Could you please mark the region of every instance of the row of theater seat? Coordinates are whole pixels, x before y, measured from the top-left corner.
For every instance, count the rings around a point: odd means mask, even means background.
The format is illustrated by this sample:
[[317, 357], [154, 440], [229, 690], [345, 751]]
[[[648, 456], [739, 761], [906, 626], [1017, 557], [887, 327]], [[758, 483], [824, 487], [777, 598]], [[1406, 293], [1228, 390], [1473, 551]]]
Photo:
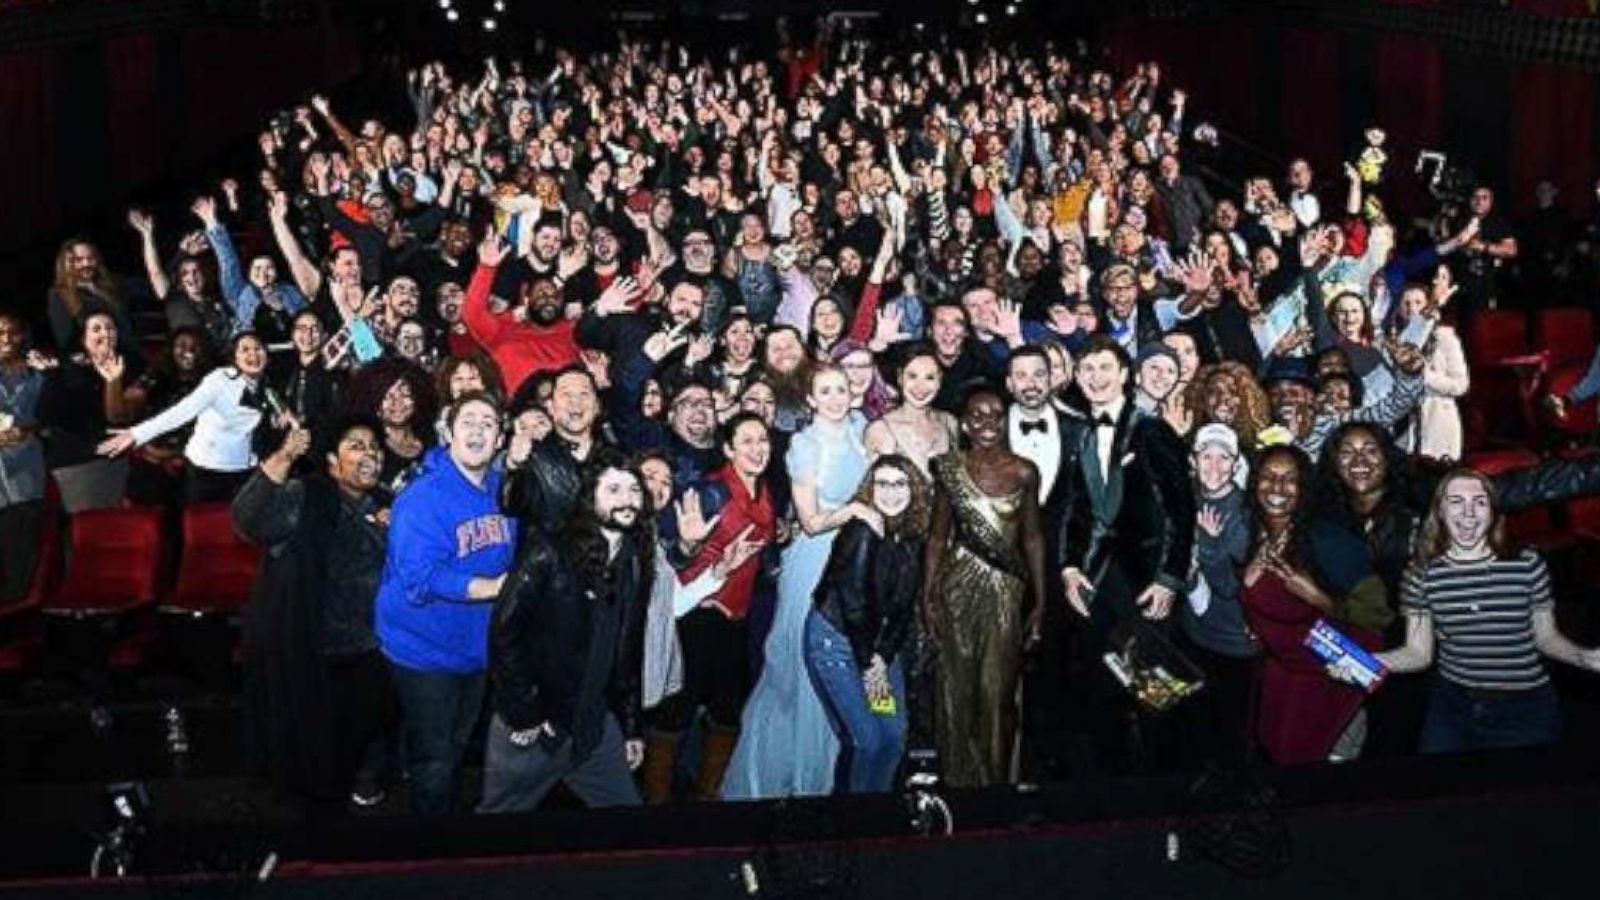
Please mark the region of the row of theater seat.
[[84, 512], [71, 516], [62, 547], [59, 506], [47, 498], [39, 557], [31, 591], [22, 603], [0, 609], [0, 672], [31, 672], [46, 649], [47, 625], [52, 621], [118, 621], [114, 639], [107, 644], [107, 662], [114, 668], [140, 668], [159, 637], [161, 617], [230, 616], [245, 606], [260, 563], [260, 550], [235, 535], [226, 503], [189, 506], [182, 511], [181, 539], [175, 578], [167, 579], [170, 556], [162, 510], [146, 507], [127, 507]]
[[1479, 311], [1462, 337], [1470, 366], [1472, 383], [1462, 409], [1468, 447], [1503, 446], [1532, 440], [1548, 424], [1560, 439], [1586, 438], [1596, 431], [1596, 405], [1593, 401], [1570, 410], [1565, 418], [1553, 422], [1541, 414], [1536, 401], [1547, 394], [1565, 394], [1580, 381], [1596, 350], [1596, 331], [1591, 311], [1582, 308], [1558, 307], [1532, 311], [1506, 309]]

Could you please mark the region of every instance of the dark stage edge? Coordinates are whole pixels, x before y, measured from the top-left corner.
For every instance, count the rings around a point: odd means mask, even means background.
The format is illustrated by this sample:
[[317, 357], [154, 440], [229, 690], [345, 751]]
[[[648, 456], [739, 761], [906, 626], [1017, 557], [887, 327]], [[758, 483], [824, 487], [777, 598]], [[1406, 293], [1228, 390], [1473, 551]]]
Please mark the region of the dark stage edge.
[[[221, 779], [152, 781], [161, 858], [174, 870], [213, 869], [276, 848], [281, 862], [267, 883], [202, 877], [94, 883], [82, 878], [93, 841], [64, 821], [80, 809], [93, 810], [98, 785], [13, 787], [0, 792], [8, 823], [0, 831], [4, 896], [407, 898], [648, 897], [652, 899], [731, 897], [897, 898], [911, 897], [1214, 898], [1376, 898], [1393, 896], [1563, 898], [1591, 896], [1600, 819], [1600, 762], [1593, 754], [1511, 753], [1485, 756], [1372, 763], [1264, 773], [1288, 837], [1286, 865], [1269, 875], [1249, 878], [1205, 858], [1195, 830], [1220, 820], [1196, 812], [1185, 779], [1142, 779], [949, 794], [958, 829], [951, 839], [912, 836], [902, 797], [849, 798], [605, 811], [558, 810], [522, 816], [414, 820], [398, 817], [303, 823], [251, 796], [243, 782]], [[53, 822], [29, 829], [17, 824], [18, 803]], [[750, 893], [742, 868], [747, 862], [756, 874], [757, 892]], [[227, 822], [230, 810], [246, 822]]]

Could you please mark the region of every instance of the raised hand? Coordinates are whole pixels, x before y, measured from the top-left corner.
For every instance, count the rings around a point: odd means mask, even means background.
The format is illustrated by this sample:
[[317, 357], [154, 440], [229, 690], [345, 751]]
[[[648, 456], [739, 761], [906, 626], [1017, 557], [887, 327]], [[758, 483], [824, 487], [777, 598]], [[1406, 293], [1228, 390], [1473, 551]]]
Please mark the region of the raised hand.
[[194, 231], [185, 236], [179, 243], [179, 248], [182, 253], [191, 256], [199, 255], [208, 249], [209, 243], [203, 231]]
[[480, 266], [495, 268], [499, 266], [510, 251], [510, 246], [491, 230], [490, 230], [479, 244], [478, 251], [478, 260]]
[[998, 303], [998, 309], [996, 317], [996, 331], [1010, 342], [1019, 344], [1022, 340], [1021, 308], [1016, 302], [1009, 299], [1001, 299]]
[[[697, 545], [703, 542], [715, 528], [721, 517], [720, 513], [708, 519], [704, 517], [698, 492], [692, 489], [685, 492], [683, 497], [674, 504], [680, 540], [691, 545]], [[754, 525], [746, 528], [744, 532], [734, 541], [735, 545], [747, 537]]]
[[284, 219], [287, 215], [288, 209], [288, 197], [286, 192], [280, 191], [272, 191], [268, 196], [268, 202], [267, 206], [269, 217], [275, 221]]
[[623, 276], [614, 280], [595, 302], [593, 308], [597, 315], [604, 316], [626, 312], [634, 298], [640, 294], [639, 282], [628, 276]]
[[683, 365], [687, 368], [692, 368], [710, 357], [715, 348], [715, 340], [709, 335], [700, 335], [689, 342]]
[[654, 362], [659, 363], [668, 355], [689, 342], [689, 338], [685, 333], [687, 324], [681, 324], [669, 329], [664, 329], [656, 332], [647, 339], [643, 347], [643, 353]]
[[879, 308], [876, 313], [876, 326], [871, 342], [874, 347], [886, 347], [903, 339], [901, 331], [903, 320], [903, 311], [898, 303], [891, 303]]
[[216, 202], [212, 197], [203, 195], [196, 198], [191, 205], [191, 210], [208, 229], [217, 223]]
[[1250, 272], [1246, 270], [1239, 273], [1235, 280], [1234, 286], [1236, 299], [1240, 307], [1248, 314], [1252, 316], [1260, 314], [1262, 310], [1259, 300], [1259, 288], [1254, 281]]
[[154, 219], [147, 211], [136, 209], [130, 209], [127, 216], [127, 223], [143, 236], [148, 236], [154, 231]]
[[1223, 517], [1221, 511], [1214, 505], [1209, 504], [1201, 509], [1197, 517], [1197, 523], [1200, 529], [1213, 538], [1220, 537], [1223, 527]]
[[751, 523], [723, 551], [722, 556], [715, 565], [716, 574], [723, 578], [736, 571], [764, 548], [766, 542], [759, 540], [751, 540], [750, 536], [755, 526]]
[[288, 461], [293, 462], [309, 451], [311, 444], [311, 432], [297, 424], [286, 435], [277, 452], [285, 457]]

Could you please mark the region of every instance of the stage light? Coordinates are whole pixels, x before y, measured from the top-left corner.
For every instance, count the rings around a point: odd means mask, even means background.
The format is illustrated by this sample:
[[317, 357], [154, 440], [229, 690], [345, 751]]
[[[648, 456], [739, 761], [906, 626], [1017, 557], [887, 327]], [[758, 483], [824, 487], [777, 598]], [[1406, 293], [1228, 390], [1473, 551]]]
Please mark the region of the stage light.
[[975, 22], [979, 25], [984, 25], [988, 24], [988, 17], [986, 13], [980, 12], [975, 15]]
[[1005, 8], [1005, 12], [1007, 16], [1013, 16], [1017, 15], [1018, 7], [1014, 4], [1008, 4]]
[[446, 16], [447, 20], [453, 23], [459, 21], [459, 12], [453, 8], [446, 10]]
[[438, 0], [439, 7], [443, 10], [448, 10], [451, 8], [452, 4], [451, 0]]
[[506, 7], [504, 0], [495, 0], [493, 7], [497, 13], [502, 13], [505, 11]]
[[487, 17], [482, 21], [482, 26], [485, 31], [494, 31], [497, 27], [497, 21], [492, 17]]

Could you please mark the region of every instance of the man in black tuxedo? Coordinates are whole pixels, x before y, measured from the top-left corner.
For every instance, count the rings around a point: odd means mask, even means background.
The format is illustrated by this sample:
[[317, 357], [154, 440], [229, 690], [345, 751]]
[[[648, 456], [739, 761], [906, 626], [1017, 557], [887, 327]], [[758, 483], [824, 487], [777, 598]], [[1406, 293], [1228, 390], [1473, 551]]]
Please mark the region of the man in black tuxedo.
[[[1060, 556], [1061, 542], [1057, 539], [1073, 506], [1074, 471], [1079, 467], [1079, 454], [1090, 425], [1080, 412], [1057, 404], [1052, 399], [1049, 358], [1042, 348], [1030, 345], [1014, 349], [1007, 363], [1006, 386], [1013, 400], [1008, 412], [1008, 440], [1011, 451], [1033, 462], [1040, 475], [1039, 495], [1043, 532], [1047, 537], [1047, 572], [1060, 572], [1066, 564]], [[1065, 774], [1072, 719], [1071, 686], [1078, 681], [1068, 671], [1068, 624], [1061, 580], [1047, 578], [1044, 612], [1044, 635], [1024, 675], [1024, 731], [1030, 762], [1043, 776], [1059, 777]]]
[[1139, 411], [1128, 395], [1130, 360], [1121, 346], [1108, 336], [1093, 335], [1078, 350], [1076, 380], [1090, 408], [1072, 477], [1071, 508], [1059, 533], [1063, 586], [1069, 605], [1089, 622], [1086, 722], [1093, 755], [1079, 765], [1117, 770], [1170, 764], [1171, 726], [1162, 720], [1145, 720], [1138, 735], [1130, 734], [1132, 699], [1100, 661], [1117, 626], [1140, 617], [1159, 632], [1170, 632], [1172, 604], [1181, 597], [1190, 570], [1196, 513], [1183, 442], [1161, 417]]

